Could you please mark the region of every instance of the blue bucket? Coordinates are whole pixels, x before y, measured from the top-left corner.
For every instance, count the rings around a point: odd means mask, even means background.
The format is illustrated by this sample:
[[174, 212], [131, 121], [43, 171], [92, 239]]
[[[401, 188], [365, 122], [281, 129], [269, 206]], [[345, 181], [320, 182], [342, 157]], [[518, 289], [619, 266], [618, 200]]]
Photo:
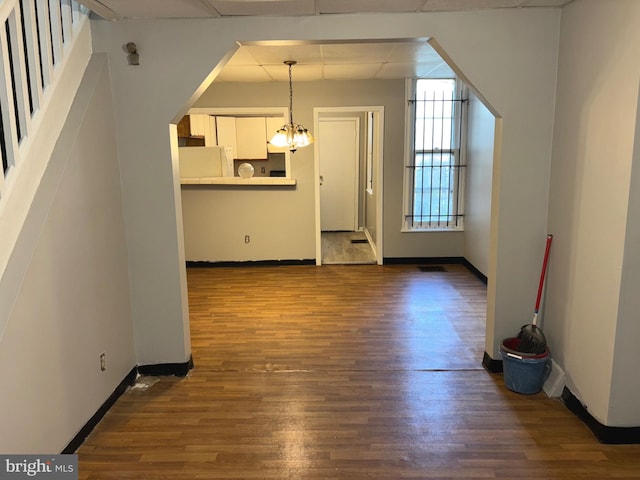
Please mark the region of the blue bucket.
[[503, 370], [505, 386], [510, 390], [518, 393], [527, 394], [534, 394], [539, 392], [542, 388], [543, 384], [548, 372], [549, 358], [549, 352], [547, 348], [543, 353], [534, 355], [517, 351], [517, 345], [520, 339], [512, 338], [508, 338], [503, 341], [500, 347], [500, 353], [503, 360]]

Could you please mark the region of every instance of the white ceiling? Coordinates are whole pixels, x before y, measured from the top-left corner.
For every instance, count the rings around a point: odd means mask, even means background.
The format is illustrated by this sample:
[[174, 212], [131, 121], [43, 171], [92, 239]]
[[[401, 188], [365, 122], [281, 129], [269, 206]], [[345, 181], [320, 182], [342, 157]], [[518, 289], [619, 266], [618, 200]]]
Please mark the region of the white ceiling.
[[[286, 60], [295, 60], [299, 63], [293, 67], [293, 81], [360, 79], [392, 79], [418, 77], [450, 77], [453, 72], [424, 39], [403, 39], [389, 41], [312, 43], [306, 42], [270, 44], [266, 42], [242, 44], [215, 80], [225, 82], [263, 82], [288, 80], [288, 67], [282, 63]], [[479, 9], [561, 7], [575, 0], [79, 0], [98, 15], [109, 20], [120, 20], [130, 18], [206, 18], [248, 16], [295, 16], [366, 13], [400, 13], [473, 10]], [[141, 62], [145, 61], [141, 51]]]
[[357, 13], [401, 13], [472, 10], [494, 8], [562, 7], [574, 0], [80, 0], [89, 8], [101, 16], [110, 20], [118, 20], [126, 18], [196, 18], [242, 16], [294, 16]]
[[286, 45], [272, 45], [266, 44], [242, 45], [221, 71], [216, 80], [224, 82], [253, 82], [288, 81], [288, 68], [283, 62], [290, 59], [299, 62], [293, 67], [292, 75], [295, 82], [318, 80], [341, 80], [390, 79], [420, 77], [450, 77], [454, 74], [449, 67], [424, 39], [362, 42], [322, 43], [310, 43]]

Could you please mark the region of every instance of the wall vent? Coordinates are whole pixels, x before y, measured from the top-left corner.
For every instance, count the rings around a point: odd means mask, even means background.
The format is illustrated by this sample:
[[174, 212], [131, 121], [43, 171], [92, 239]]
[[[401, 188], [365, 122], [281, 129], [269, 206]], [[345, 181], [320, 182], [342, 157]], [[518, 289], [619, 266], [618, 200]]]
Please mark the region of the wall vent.
[[430, 265], [426, 266], [418, 266], [418, 269], [422, 272], [447, 272], [447, 271], [444, 266], [438, 265]]

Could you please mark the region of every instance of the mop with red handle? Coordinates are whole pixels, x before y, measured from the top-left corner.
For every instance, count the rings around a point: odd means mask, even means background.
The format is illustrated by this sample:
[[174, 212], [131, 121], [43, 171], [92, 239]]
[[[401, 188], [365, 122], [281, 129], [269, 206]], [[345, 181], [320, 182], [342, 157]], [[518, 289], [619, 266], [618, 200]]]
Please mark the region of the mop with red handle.
[[538, 290], [533, 317], [531, 324], [524, 325], [521, 329], [517, 337], [520, 341], [518, 351], [525, 353], [540, 354], [545, 352], [547, 348], [546, 338], [541, 328], [537, 326], [537, 322], [540, 304], [545, 280], [547, 266], [551, 244], [553, 237], [550, 233], [547, 237], [542, 269], [540, 277]]

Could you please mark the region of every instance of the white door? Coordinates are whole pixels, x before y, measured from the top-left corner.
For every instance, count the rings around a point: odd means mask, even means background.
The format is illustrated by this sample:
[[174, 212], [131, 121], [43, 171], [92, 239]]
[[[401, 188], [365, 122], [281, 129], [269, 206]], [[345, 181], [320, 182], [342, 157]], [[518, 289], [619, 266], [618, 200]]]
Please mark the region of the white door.
[[359, 118], [348, 118], [320, 118], [319, 123], [319, 130], [317, 134], [319, 157], [320, 179], [320, 207], [321, 231], [355, 231], [357, 227], [357, 181], [359, 150]]

